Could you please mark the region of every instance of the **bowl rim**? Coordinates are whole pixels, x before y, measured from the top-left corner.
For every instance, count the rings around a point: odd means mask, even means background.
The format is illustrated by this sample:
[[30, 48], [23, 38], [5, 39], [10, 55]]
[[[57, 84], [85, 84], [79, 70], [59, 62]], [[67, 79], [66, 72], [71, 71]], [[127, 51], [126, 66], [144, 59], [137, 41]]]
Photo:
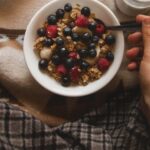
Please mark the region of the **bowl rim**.
[[[123, 50], [120, 60], [121, 60], [118, 64], [117, 68], [115, 70], [112, 74], [110, 78], [108, 79], [110, 80], [106, 80], [106, 82], [102, 85], [95, 89], [93, 87], [93, 90], [89, 92], [84, 92], [74, 93], [74, 94], [67, 92], [69, 93], [67, 93], [63, 91], [60, 92], [60, 91], [55, 90], [51, 89], [47, 86], [44, 84], [43, 84], [42, 80], [39, 79], [33, 70], [28, 61], [26, 48], [26, 42], [27, 34], [26, 34], [30, 27], [32, 23], [37, 17], [42, 12], [53, 3], [57, 1], [61, 1], [59, 0], [51, 0], [51, 1], [38, 10], [32, 18], [29, 23], [27, 27], [24, 39], [23, 48], [25, 60], [28, 68], [33, 78], [44, 88], [51, 92], [62, 96], [71, 97], [77, 97], [86, 96], [94, 93], [103, 88], [114, 78], [118, 71], [121, 65], [123, 59], [124, 49], [124, 43], [125, 45], [124, 41], [123, 32], [121, 34], [123, 40], [122, 44]], [[114, 19], [115, 23], [119, 25], [120, 24], [119, 21], [115, 15], [106, 5], [101, 2], [97, 0], [91, 0], [99, 4], [100, 5], [113, 16], [113, 21]], [[83, 87], [85, 87], [84, 85]]]

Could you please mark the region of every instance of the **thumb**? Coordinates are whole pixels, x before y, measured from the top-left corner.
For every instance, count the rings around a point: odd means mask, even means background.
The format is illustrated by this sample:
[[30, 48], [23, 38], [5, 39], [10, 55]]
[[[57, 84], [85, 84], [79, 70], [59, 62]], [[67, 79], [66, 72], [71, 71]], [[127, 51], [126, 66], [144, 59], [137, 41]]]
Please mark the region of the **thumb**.
[[147, 58], [147, 56], [149, 60], [150, 56], [150, 17], [148, 17], [144, 18], [144, 20], [142, 22], [143, 25], [142, 26], [143, 37], [144, 49], [144, 58]]

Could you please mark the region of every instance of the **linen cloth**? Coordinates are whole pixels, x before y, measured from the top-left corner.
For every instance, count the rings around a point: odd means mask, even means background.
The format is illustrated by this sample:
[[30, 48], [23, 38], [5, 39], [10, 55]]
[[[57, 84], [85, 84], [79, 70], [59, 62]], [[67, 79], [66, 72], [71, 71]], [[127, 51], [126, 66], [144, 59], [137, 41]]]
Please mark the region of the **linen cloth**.
[[139, 90], [134, 91], [126, 92], [121, 91], [114, 97], [109, 98], [105, 103], [101, 109], [95, 109], [74, 122], [68, 122], [53, 128], [44, 124], [29, 114], [22, 111], [17, 107], [6, 103], [0, 103], [0, 149], [3, 150], [150, 150], [150, 136], [149, 127], [142, 113], [141, 113], [138, 101], [139, 99], [139, 94], [135, 93]]

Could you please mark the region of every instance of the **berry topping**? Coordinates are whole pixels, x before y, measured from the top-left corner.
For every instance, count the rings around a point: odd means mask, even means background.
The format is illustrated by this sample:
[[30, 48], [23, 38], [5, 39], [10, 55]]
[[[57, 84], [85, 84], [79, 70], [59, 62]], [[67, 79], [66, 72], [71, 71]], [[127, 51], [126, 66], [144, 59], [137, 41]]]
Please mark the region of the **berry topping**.
[[105, 26], [102, 24], [97, 24], [96, 30], [96, 34], [99, 36], [101, 36], [105, 31]]
[[62, 19], [63, 18], [65, 13], [63, 9], [58, 9], [56, 12], [56, 16], [58, 19]]
[[75, 22], [76, 26], [83, 27], [87, 27], [89, 23], [88, 18], [82, 15], [78, 17], [77, 18]]
[[79, 56], [78, 53], [74, 52], [70, 52], [72, 53], [69, 53], [68, 57], [69, 55], [69, 58], [75, 59], [78, 59]]
[[56, 71], [58, 74], [63, 75], [67, 74], [67, 70], [63, 64], [61, 64], [56, 67]]
[[70, 3], [66, 3], [68, 4], [65, 4], [64, 9], [66, 12], [70, 12], [72, 9], [72, 5]]
[[94, 43], [98, 43], [99, 39], [100, 38], [96, 35], [94, 35], [92, 39], [92, 40]]
[[87, 43], [91, 41], [92, 38], [90, 34], [88, 33], [84, 33], [82, 36], [82, 41]]
[[64, 31], [63, 32], [65, 36], [71, 36], [72, 32], [72, 29], [68, 27], [64, 28]]
[[46, 32], [45, 28], [39, 28], [37, 31], [37, 35], [41, 37], [41, 36], [45, 36]]
[[60, 57], [67, 57], [69, 53], [69, 52], [66, 48], [62, 47], [64, 48], [60, 48], [58, 51], [59, 56], [60, 54]]
[[56, 38], [57, 36], [57, 31], [58, 33], [57, 26], [55, 25], [48, 25], [47, 28], [47, 36], [50, 38]]
[[80, 36], [76, 33], [72, 33], [71, 37], [72, 35], [72, 40], [75, 41], [79, 41], [80, 40]]
[[53, 43], [52, 39], [48, 38], [47, 38], [43, 41], [43, 45], [46, 47], [50, 47]]
[[98, 61], [98, 66], [99, 70], [104, 71], [105, 71], [109, 68], [110, 64], [110, 62], [105, 58], [100, 58]]
[[44, 59], [41, 59], [39, 62], [39, 68], [42, 70], [46, 69], [48, 65], [48, 60]]
[[53, 55], [52, 58], [52, 63], [56, 65], [60, 64], [61, 60], [59, 55]]
[[75, 67], [71, 68], [70, 72], [71, 80], [76, 81], [79, 79], [79, 73], [80, 75], [79, 67], [77, 66], [73, 66]]
[[80, 63], [80, 65], [81, 69], [86, 70], [88, 69], [89, 65], [87, 62], [82, 60]]
[[86, 7], [83, 7], [81, 10], [81, 14], [83, 14], [85, 16], [89, 17], [91, 13], [90, 8]]
[[75, 26], [75, 22], [70, 22], [69, 25], [70, 28], [74, 28]]
[[57, 21], [56, 15], [52, 15], [48, 16], [47, 20], [49, 25], [54, 25], [58, 22]]
[[81, 49], [80, 51], [79, 49], [79, 54], [81, 58], [86, 58], [88, 56], [88, 52], [87, 49]]
[[93, 57], [91, 58], [96, 57], [97, 53], [98, 52], [94, 49], [90, 49], [88, 53], [90, 58], [91, 57]]
[[111, 51], [107, 53], [106, 57], [109, 61], [113, 61], [114, 59], [114, 55]]
[[62, 38], [58, 37], [55, 42], [56, 42], [56, 45], [60, 47], [64, 45], [64, 40]]
[[67, 58], [65, 61], [65, 66], [70, 69], [71, 68], [73, 67], [75, 63], [73, 59], [71, 58]]
[[112, 35], [108, 35], [105, 40], [108, 45], [110, 45], [114, 44], [116, 40], [115, 38], [116, 37]]
[[88, 27], [91, 31], [95, 31], [97, 26], [98, 25], [94, 22], [90, 22], [92, 23], [89, 23]]
[[64, 75], [63, 77], [62, 75], [61, 81], [63, 86], [69, 86], [71, 81], [70, 76], [68, 75]]
[[90, 43], [88, 47], [90, 49], [95, 49], [96, 47], [95, 43]]

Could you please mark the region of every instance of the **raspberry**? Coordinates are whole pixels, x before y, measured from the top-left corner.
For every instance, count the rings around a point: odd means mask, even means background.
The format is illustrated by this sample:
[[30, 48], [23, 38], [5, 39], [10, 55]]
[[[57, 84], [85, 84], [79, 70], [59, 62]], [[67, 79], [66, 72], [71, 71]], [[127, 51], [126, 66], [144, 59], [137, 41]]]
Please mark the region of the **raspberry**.
[[76, 26], [83, 27], [87, 27], [89, 23], [88, 18], [82, 15], [80, 16], [79, 16], [75, 22]]
[[80, 56], [75, 52], [71, 52], [70, 54], [69, 52], [69, 58], [76, 59]]
[[79, 77], [79, 72], [80, 74], [79, 69], [79, 67], [77, 66], [73, 66], [75, 67], [71, 68], [70, 72], [71, 80], [76, 81], [77, 81]]
[[105, 26], [102, 24], [97, 24], [96, 29], [96, 33], [99, 37], [100, 36], [105, 32]]
[[63, 64], [61, 64], [57, 66], [56, 71], [58, 74], [63, 75], [67, 74], [67, 70]]
[[98, 61], [98, 66], [99, 70], [104, 71], [105, 71], [109, 68], [110, 64], [110, 62], [105, 58], [100, 58]]
[[57, 26], [55, 25], [48, 25], [47, 28], [47, 36], [50, 38], [56, 38], [57, 36], [57, 31], [58, 33]]

